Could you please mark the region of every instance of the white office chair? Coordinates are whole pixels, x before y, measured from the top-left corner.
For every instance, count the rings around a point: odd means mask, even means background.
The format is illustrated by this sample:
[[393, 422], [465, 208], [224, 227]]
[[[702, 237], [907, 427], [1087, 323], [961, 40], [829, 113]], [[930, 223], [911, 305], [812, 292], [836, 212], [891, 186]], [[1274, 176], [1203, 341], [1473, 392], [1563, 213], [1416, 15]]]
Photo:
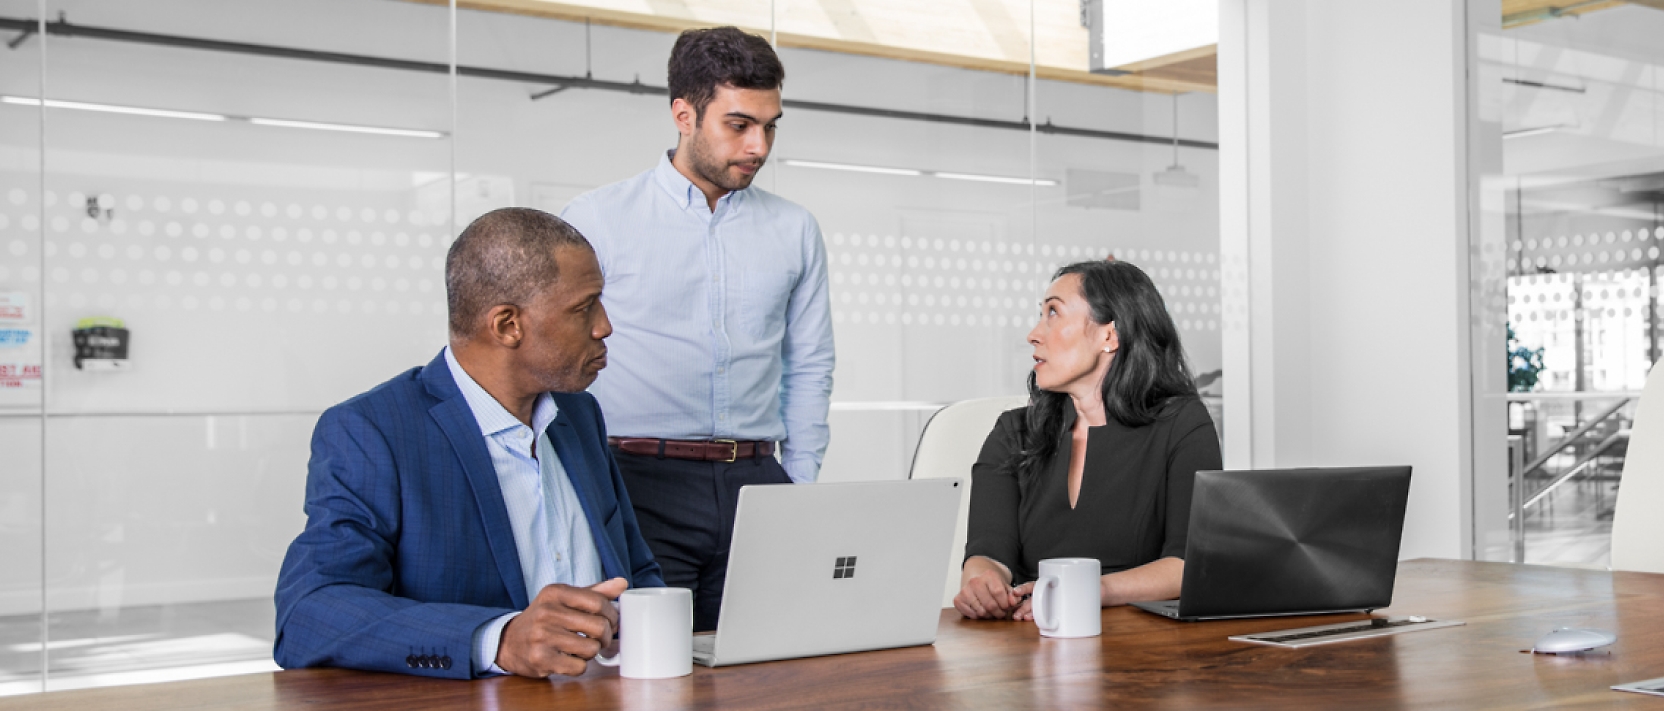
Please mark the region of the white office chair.
[[1664, 516], [1659, 515], [1664, 506], [1664, 366], [1664, 360], [1652, 368], [1636, 410], [1620, 482], [1611, 534], [1611, 567], [1615, 570], [1664, 573]]
[[949, 608], [960, 587], [960, 574], [967, 538], [967, 526], [972, 467], [989, 433], [1002, 412], [1027, 405], [1028, 395], [977, 399], [956, 402], [936, 412], [924, 427], [909, 474], [909, 479], [960, 477], [964, 483], [955, 532], [955, 541], [947, 564], [949, 572], [942, 605]]

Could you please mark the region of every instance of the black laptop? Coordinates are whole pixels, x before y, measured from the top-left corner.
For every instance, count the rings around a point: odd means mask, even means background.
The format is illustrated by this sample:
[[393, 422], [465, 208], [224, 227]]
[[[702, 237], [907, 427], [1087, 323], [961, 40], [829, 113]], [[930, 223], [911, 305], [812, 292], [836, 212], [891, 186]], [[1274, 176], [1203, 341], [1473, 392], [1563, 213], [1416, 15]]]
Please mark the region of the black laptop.
[[1195, 480], [1181, 592], [1178, 600], [1132, 603], [1141, 609], [1181, 621], [1358, 612], [1390, 606], [1410, 483], [1410, 466], [1198, 472]]

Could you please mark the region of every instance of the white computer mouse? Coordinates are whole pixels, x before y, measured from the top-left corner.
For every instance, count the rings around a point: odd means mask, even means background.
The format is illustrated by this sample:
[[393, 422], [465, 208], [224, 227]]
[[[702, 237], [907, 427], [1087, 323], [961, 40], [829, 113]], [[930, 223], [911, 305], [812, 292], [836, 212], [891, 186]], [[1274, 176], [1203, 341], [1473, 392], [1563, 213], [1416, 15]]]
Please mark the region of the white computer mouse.
[[1584, 628], [1568, 628], [1562, 627], [1546, 634], [1537, 640], [1531, 651], [1535, 653], [1566, 653], [1583, 652], [1613, 644], [1616, 640], [1616, 634], [1605, 630]]

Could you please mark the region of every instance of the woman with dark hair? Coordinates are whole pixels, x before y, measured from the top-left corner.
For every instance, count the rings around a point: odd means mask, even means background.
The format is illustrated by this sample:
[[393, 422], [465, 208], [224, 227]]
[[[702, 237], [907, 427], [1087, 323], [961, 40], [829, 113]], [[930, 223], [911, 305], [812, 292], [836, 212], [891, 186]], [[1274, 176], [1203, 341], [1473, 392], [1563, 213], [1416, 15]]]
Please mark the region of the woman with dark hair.
[[955, 606], [965, 617], [980, 619], [1033, 619], [1027, 599], [1043, 558], [1092, 557], [1101, 563], [1100, 596], [1104, 606], [1179, 596], [1192, 487], [1196, 471], [1222, 466], [1216, 431], [1193, 386], [1176, 329], [1155, 286], [1143, 271], [1126, 262], [1093, 261], [1067, 265], [1058, 271], [1042, 300], [1040, 320], [1027, 337], [1034, 349], [1035, 366], [1029, 377], [1030, 405], [1001, 414], [973, 467], [966, 559]]

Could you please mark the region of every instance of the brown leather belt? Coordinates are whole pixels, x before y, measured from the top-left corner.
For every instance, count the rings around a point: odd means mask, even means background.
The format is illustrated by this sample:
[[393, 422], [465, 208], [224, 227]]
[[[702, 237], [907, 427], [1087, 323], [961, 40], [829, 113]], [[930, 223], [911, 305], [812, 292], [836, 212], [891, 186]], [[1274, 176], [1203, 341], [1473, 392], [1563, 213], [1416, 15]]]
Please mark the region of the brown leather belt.
[[652, 438], [608, 437], [609, 443], [623, 452], [643, 456], [703, 461], [732, 462], [741, 459], [773, 456], [775, 443], [766, 441], [711, 440], [707, 441], [669, 440]]

